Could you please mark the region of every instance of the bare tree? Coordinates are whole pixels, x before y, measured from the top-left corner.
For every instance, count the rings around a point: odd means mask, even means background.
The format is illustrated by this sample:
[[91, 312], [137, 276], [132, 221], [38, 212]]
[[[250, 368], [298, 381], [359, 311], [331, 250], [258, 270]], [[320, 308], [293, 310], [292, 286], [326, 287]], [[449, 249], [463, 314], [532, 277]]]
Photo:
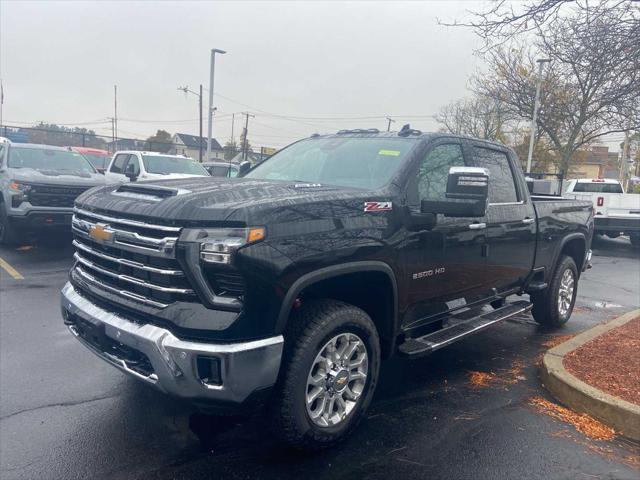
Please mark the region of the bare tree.
[[639, 7], [632, 5], [638, 0], [601, 0], [597, 1], [581, 0], [532, 0], [525, 2], [515, 2], [508, 0], [491, 0], [487, 9], [479, 11], [470, 11], [470, 20], [465, 21], [439, 22], [443, 25], [450, 26], [459, 26], [471, 28], [483, 41], [482, 51], [501, 45], [528, 34], [538, 35], [553, 22], [560, 18], [569, 18], [580, 19], [586, 23], [590, 23], [592, 19], [604, 11], [621, 19], [628, 18], [631, 12]]
[[497, 47], [486, 53], [489, 71], [472, 78], [472, 87], [476, 93], [499, 102], [508, 114], [530, 119], [533, 109], [536, 78], [535, 60], [536, 56], [545, 56], [552, 60], [543, 78], [540, 110], [538, 117], [538, 127], [549, 139], [559, 155], [561, 169], [568, 171], [569, 162], [574, 152], [607, 134], [637, 129], [640, 124], [640, 23], [637, 10], [622, 22], [617, 11], [593, 8], [590, 22], [585, 22], [580, 17], [558, 17], [548, 22], [534, 46], [530, 47], [518, 46], [513, 48]]
[[469, 135], [474, 137], [492, 140], [504, 141], [504, 133], [503, 128], [505, 121], [505, 115], [499, 103], [489, 98], [481, 98], [476, 97], [458, 100], [443, 107], [435, 118], [443, 126], [446, 131], [455, 134]]

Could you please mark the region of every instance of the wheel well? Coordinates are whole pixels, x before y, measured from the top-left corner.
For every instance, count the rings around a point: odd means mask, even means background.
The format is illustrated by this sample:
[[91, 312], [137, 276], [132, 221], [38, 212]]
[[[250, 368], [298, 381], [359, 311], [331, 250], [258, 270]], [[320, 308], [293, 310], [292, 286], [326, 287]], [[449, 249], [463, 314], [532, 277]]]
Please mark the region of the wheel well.
[[304, 302], [304, 298], [329, 298], [342, 301], [358, 307], [365, 311], [372, 319], [377, 329], [381, 339], [381, 348], [383, 357], [388, 357], [393, 347], [394, 323], [394, 289], [390, 278], [386, 273], [378, 271], [367, 271], [344, 274], [322, 280], [305, 288], [300, 295]]
[[586, 244], [584, 239], [580, 238], [576, 238], [567, 242], [562, 248], [560, 255], [567, 255], [572, 257], [580, 273], [583, 265], [586, 252]]

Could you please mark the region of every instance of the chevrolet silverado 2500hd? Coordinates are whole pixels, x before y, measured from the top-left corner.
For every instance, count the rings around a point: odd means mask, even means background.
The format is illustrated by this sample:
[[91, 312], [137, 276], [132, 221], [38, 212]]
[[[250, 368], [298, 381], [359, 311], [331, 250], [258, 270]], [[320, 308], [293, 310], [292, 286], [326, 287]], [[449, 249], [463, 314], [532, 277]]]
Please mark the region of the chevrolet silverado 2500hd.
[[[285, 148], [241, 178], [208, 177], [106, 186], [78, 198], [73, 221], [75, 263], [61, 297], [63, 318], [71, 333], [95, 354], [121, 370], [165, 392], [210, 407], [266, 405], [280, 438], [301, 448], [315, 448], [332, 444], [353, 429], [370, 403], [376, 385], [381, 360], [395, 354], [416, 358], [532, 308], [534, 320], [547, 327], [561, 327], [571, 316], [581, 272], [589, 266], [593, 223], [591, 203], [552, 197], [531, 198], [514, 152], [500, 144], [444, 134], [425, 134], [407, 127], [393, 134], [358, 129], [304, 139]], [[529, 294], [519, 301], [505, 302], [512, 295]]]

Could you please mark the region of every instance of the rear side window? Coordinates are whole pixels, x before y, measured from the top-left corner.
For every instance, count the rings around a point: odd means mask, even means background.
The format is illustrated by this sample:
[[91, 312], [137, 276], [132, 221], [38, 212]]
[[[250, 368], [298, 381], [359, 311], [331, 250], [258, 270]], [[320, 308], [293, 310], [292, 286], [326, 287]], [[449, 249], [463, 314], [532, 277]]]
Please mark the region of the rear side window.
[[124, 165], [129, 155], [127, 154], [118, 154], [115, 158], [115, 159], [109, 171], [113, 173], [124, 173]]
[[603, 193], [623, 193], [623, 190], [620, 184], [614, 183], [590, 182], [592, 183], [576, 183], [573, 189], [573, 192]]
[[518, 199], [513, 174], [506, 154], [500, 151], [478, 147], [474, 147], [474, 156], [477, 166], [485, 168], [489, 170], [489, 203], [510, 203], [517, 202]]

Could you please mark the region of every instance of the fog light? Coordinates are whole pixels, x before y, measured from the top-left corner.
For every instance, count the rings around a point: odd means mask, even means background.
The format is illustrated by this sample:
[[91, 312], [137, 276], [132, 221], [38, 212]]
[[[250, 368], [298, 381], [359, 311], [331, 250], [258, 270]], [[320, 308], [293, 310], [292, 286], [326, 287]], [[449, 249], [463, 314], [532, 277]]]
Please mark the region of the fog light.
[[197, 359], [197, 368], [198, 376], [201, 382], [206, 385], [217, 386], [223, 385], [222, 384], [220, 364], [220, 360], [216, 357], [198, 356]]

